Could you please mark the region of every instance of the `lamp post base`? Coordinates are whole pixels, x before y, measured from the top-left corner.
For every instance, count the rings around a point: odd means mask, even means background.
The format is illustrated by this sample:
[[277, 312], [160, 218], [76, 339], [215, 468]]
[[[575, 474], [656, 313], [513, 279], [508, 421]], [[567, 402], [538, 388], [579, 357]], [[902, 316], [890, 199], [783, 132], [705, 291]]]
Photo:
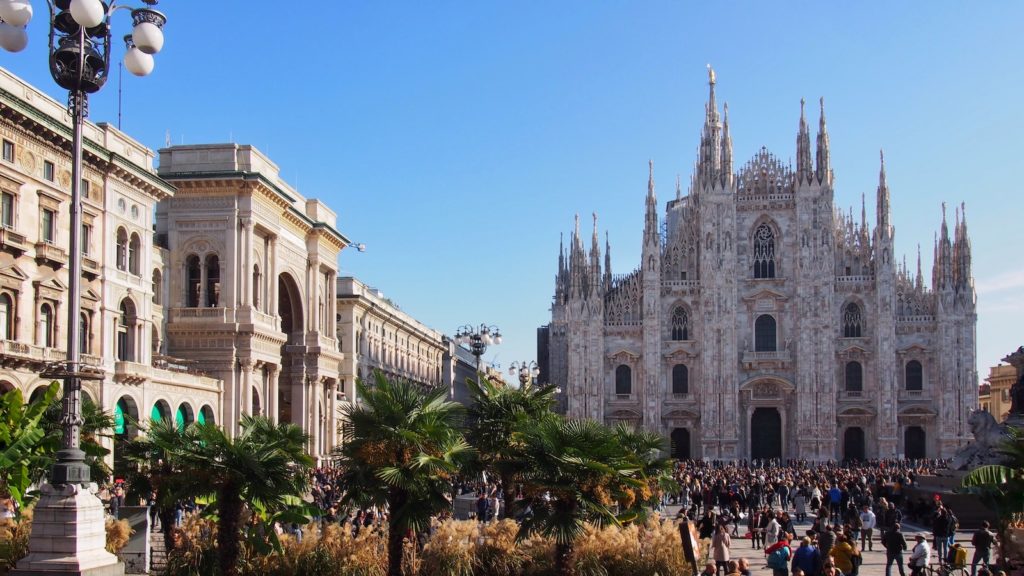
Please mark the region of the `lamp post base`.
[[51, 576], [123, 576], [124, 568], [116, 556], [106, 551], [105, 517], [103, 504], [97, 497], [78, 484], [53, 485], [45, 484], [41, 488], [41, 496], [34, 509], [33, 523], [29, 543], [30, 554], [17, 562], [16, 567], [10, 574], [14, 576], [42, 575]]

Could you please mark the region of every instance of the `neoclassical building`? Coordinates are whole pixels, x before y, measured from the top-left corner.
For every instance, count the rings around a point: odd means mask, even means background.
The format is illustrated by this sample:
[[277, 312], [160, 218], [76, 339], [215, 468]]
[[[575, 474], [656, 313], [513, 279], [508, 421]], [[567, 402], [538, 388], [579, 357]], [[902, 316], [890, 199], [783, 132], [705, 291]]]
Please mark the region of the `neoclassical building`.
[[[160, 347], [165, 321], [164, 268], [169, 252], [153, 242], [152, 215], [157, 204], [173, 196], [175, 189], [155, 173], [152, 152], [109, 124], [85, 124], [85, 145], [82, 202], [83, 212], [81, 330], [80, 350], [84, 362], [98, 374], [100, 379], [83, 381], [83, 391], [92, 401], [115, 415], [117, 439], [134, 433], [130, 422], [153, 418], [174, 419], [180, 422], [221, 421], [221, 382], [205, 375], [194, 363], [168, 356]], [[0, 196], [0, 393], [18, 387], [28, 398], [50, 382], [39, 376], [50, 364], [66, 360], [71, 166], [71, 125], [65, 106], [0, 68]]]
[[223, 423], [234, 430], [243, 414], [265, 414], [275, 421], [296, 423], [311, 435], [309, 453], [321, 457], [336, 445], [342, 354], [337, 340], [335, 284], [339, 252], [350, 243], [336, 228], [336, 214], [318, 200], [303, 197], [280, 178], [278, 167], [252, 146], [235, 144], [173, 146], [160, 151], [159, 176], [177, 189], [173, 197], [164, 198], [156, 207], [156, 241], [168, 250], [164, 283], [167, 315], [163, 347], [170, 356], [189, 358], [197, 367], [223, 382]]
[[883, 161], [875, 197], [875, 223], [870, 227], [864, 205], [858, 219], [836, 208], [828, 135], [822, 103], [814, 147], [802, 100], [793, 167], [763, 148], [737, 171], [734, 166], [727, 104], [720, 117], [713, 71], [695, 170], [686, 196], [679, 186], [661, 213], [656, 197], [652, 165], [644, 209], [641, 265], [627, 274], [613, 274], [608, 240], [602, 262], [596, 219], [589, 249], [584, 245], [578, 219], [568, 247], [560, 249], [551, 321], [539, 334], [539, 357], [545, 360], [543, 379], [564, 386], [569, 416], [632, 422], [670, 437], [674, 456], [717, 459], [772, 458], [817, 460], [886, 457], [948, 457], [969, 438], [966, 418], [977, 403], [976, 342], [976, 303], [966, 219], [959, 208], [951, 227], [943, 207], [930, 281], [926, 281], [919, 262], [913, 271], [894, 252], [895, 231], [890, 218], [890, 195]]

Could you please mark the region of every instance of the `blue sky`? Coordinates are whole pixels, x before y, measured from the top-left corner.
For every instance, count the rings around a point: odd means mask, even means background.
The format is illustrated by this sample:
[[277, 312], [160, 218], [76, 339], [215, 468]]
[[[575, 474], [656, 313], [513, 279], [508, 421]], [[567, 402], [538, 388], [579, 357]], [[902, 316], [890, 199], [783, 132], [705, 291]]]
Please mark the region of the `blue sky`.
[[[867, 194], [871, 222], [880, 148], [885, 149], [898, 251], [913, 264], [919, 242], [929, 271], [933, 239], [941, 221], [941, 202], [966, 202], [979, 300], [978, 345], [979, 375], [1019, 345], [1024, 313], [1019, 161], [1024, 124], [1022, 76], [1024, 2], [682, 2], [678, 1], [372, 2], [167, 1], [159, 6], [169, 16], [165, 47], [150, 78], [124, 77], [122, 128], [153, 149], [172, 143], [239, 142], [253, 144], [269, 155], [304, 196], [321, 198], [338, 212], [340, 230], [369, 249], [342, 253], [341, 270], [381, 289], [407, 312], [447, 334], [466, 322], [497, 324], [506, 340], [486, 355], [502, 365], [535, 358], [535, 329], [548, 321], [560, 232], [569, 232], [578, 211], [588, 231], [591, 211], [611, 237], [614, 273], [630, 272], [639, 260], [648, 159], [653, 159], [660, 201], [673, 196], [676, 174], [688, 181], [703, 117], [707, 62], [717, 69], [719, 102], [728, 101], [737, 167], [764, 145], [784, 160], [794, 157], [800, 98], [825, 97], [836, 183], [836, 205], [859, 209], [861, 194]], [[46, 71], [44, 4], [38, 0], [28, 50], [0, 56], [0, 64], [64, 101]], [[117, 78], [92, 100], [92, 120], [117, 123]], [[128, 32], [127, 15], [118, 14], [115, 33]]]

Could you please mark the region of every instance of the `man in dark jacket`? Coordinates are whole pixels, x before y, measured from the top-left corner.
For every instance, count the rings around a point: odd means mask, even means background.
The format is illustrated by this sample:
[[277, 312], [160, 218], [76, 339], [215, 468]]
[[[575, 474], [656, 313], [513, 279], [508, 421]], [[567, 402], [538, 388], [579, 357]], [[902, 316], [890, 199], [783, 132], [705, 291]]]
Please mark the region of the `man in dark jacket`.
[[975, 548], [975, 552], [972, 560], [971, 569], [971, 576], [976, 576], [976, 568], [979, 563], [982, 563], [983, 568], [987, 568], [991, 561], [991, 550], [995, 542], [996, 538], [995, 534], [990, 531], [990, 525], [988, 521], [983, 521], [981, 528], [975, 532], [972, 538], [972, 544]]
[[882, 543], [886, 550], [886, 563], [885, 576], [891, 576], [891, 566], [895, 563], [899, 570], [900, 576], [905, 576], [903, 553], [907, 548], [907, 543], [905, 538], [901, 531], [901, 527], [899, 523], [895, 523], [891, 528], [886, 531], [882, 537]]

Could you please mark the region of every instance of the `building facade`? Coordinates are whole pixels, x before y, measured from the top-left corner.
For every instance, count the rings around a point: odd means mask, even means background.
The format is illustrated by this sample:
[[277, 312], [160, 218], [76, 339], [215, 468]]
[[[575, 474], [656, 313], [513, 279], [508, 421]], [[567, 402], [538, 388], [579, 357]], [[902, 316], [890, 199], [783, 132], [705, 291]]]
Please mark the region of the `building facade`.
[[[221, 422], [221, 384], [187, 361], [162, 354], [161, 345], [165, 319], [163, 278], [167, 251], [153, 243], [153, 213], [157, 204], [172, 197], [175, 189], [155, 174], [152, 152], [109, 124], [86, 124], [84, 129], [82, 261], [80, 350], [83, 362], [97, 377], [82, 381], [84, 395], [116, 417], [115, 443], [134, 432], [130, 422], [158, 418], [187, 423], [198, 420]], [[0, 174], [0, 394], [17, 387], [29, 399], [50, 382], [39, 375], [52, 364], [66, 361], [71, 167], [71, 126], [66, 107], [0, 68], [0, 136], [2, 143]]]
[[176, 194], [159, 202], [156, 213], [156, 239], [168, 252], [165, 268], [166, 310], [164, 346], [170, 356], [190, 358], [203, 371], [223, 381], [223, 424], [234, 432], [243, 414], [265, 414], [275, 421], [299, 424], [310, 436], [309, 453], [320, 458], [336, 446], [342, 355], [336, 334], [335, 287], [339, 252], [350, 243], [336, 228], [336, 215], [320, 201], [303, 197], [280, 178], [278, 167], [252, 146], [235, 144], [172, 146], [160, 151], [159, 176], [177, 188]]
[[993, 415], [998, 422], [1004, 422], [1008, 416], [1011, 405], [1010, 390], [1017, 378], [1016, 370], [1012, 365], [1000, 364], [990, 368], [989, 374], [979, 391], [979, 406]]
[[679, 188], [659, 215], [652, 168], [645, 202], [641, 266], [626, 274], [612, 274], [608, 240], [602, 262], [596, 219], [589, 249], [585, 246], [578, 219], [568, 247], [560, 249], [551, 321], [543, 332], [545, 379], [565, 388], [568, 415], [611, 422], [628, 421], [670, 437], [674, 457], [719, 459], [772, 458], [816, 460], [887, 457], [948, 457], [969, 438], [966, 418], [977, 404], [976, 307], [966, 220], [959, 209], [951, 233], [944, 206], [931, 281], [926, 284], [918, 256], [916, 273], [896, 260], [884, 160], [876, 193], [874, 228], [869, 227], [863, 205], [859, 220], [835, 208], [829, 138], [822, 104], [814, 149], [801, 101], [795, 166], [786, 165], [764, 148], [739, 170], [734, 170], [727, 104], [720, 117], [713, 71], [697, 160], [687, 196]]

